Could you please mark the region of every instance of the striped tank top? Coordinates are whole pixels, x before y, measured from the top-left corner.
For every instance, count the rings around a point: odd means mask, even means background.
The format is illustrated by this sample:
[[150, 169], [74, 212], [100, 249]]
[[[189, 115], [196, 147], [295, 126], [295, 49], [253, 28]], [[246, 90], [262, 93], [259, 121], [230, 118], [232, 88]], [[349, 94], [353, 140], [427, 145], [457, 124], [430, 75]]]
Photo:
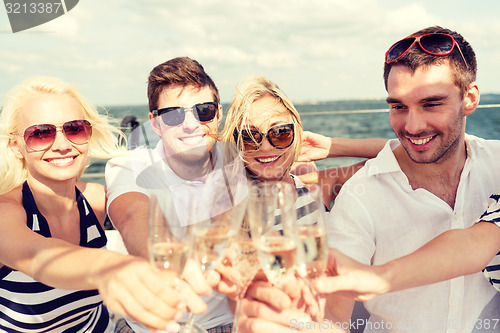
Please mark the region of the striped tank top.
[[[68, 290], [56, 289], [36, 281], [22, 273], [3, 265], [0, 269], [0, 331], [11, 332], [91, 332], [96, 333], [113, 331], [113, 326], [110, 320], [109, 314], [97, 290]], [[80, 246], [92, 248], [105, 248], [106, 240], [105, 233], [90, 206], [80, 191], [75, 187], [78, 207], [80, 214]], [[27, 217], [27, 226], [36, 233], [46, 237], [52, 237], [47, 221], [37, 208], [32, 194], [29, 187], [25, 181], [22, 188], [23, 204]]]
[[[487, 209], [480, 218], [479, 221], [484, 220], [482, 221], [493, 223], [500, 227], [500, 193], [498, 193], [490, 196]], [[489, 264], [483, 271], [484, 274], [490, 283], [500, 292], [500, 251], [492, 260]]]

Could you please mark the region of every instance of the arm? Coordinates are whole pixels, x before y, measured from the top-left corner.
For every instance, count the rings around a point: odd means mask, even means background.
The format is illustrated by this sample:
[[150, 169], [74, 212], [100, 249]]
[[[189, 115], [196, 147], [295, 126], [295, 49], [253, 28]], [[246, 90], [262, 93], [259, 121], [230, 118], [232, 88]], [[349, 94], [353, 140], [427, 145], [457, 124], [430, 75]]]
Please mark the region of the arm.
[[363, 265], [335, 251], [331, 252], [332, 258], [329, 263], [329, 268], [336, 272], [340, 276], [326, 278], [318, 283], [318, 290], [322, 292], [330, 292], [339, 291], [343, 294], [364, 301], [381, 294], [438, 282], [460, 276], [475, 273], [483, 269], [500, 250], [500, 228], [493, 223], [485, 222], [480, 222], [466, 229], [457, 229], [446, 231], [413, 253], [380, 266], [371, 266]]
[[343, 157], [347, 156], [352, 157], [370, 158], [375, 157], [385, 144], [387, 140], [385, 139], [358, 139], [336, 138], [331, 138], [315, 133], [307, 131], [304, 131], [302, 142], [303, 144], [301, 154], [298, 159], [299, 162], [306, 162], [324, 159], [324, 158]]
[[137, 175], [149, 165], [147, 160], [142, 159], [140, 153], [134, 156], [132, 151], [129, 155], [111, 159], [106, 165], [105, 174], [107, 188], [108, 208], [108, 214], [113, 224], [120, 233], [128, 252], [133, 255], [139, 256], [145, 258], [149, 258], [147, 246], [148, 234], [148, 220], [150, 199], [148, 190], [137, 185]]
[[149, 257], [147, 245], [148, 237], [148, 224], [149, 206], [150, 200], [148, 196], [142, 193], [134, 192], [129, 192], [119, 196], [109, 204], [108, 213], [114, 225], [120, 233], [128, 252], [133, 255], [148, 259]]
[[345, 182], [350, 178], [364, 165], [366, 161], [362, 161], [352, 165], [341, 167], [334, 167], [320, 170], [316, 172], [299, 175], [299, 179], [306, 184], [318, 184], [322, 187], [323, 197], [323, 201], [329, 208], [331, 203], [336, 198]]
[[[2, 237], [0, 244], [0, 262], [31, 277], [40, 282], [60, 289], [79, 290], [90, 290], [97, 289], [101, 295], [105, 304], [110, 310], [138, 321], [150, 328], [164, 329], [175, 317], [180, 299], [171, 285], [176, 281], [170, 273], [154, 271], [146, 260], [130, 256], [125, 256], [108, 250], [81, 247], [56, 238], [46, 238], [34, 232], [26, 227], [26, 213], [20, 204], [3, 201], [0, 205], [0, 233]], [[201, 312], [205, 310], [205, 306], [201, 299], [192, 293], [188, 303], [193, 312]], [[200, 291], [206, 286], [202, 278], [196, 290]], [[211, 288], [206, 288], [205, 293]]]

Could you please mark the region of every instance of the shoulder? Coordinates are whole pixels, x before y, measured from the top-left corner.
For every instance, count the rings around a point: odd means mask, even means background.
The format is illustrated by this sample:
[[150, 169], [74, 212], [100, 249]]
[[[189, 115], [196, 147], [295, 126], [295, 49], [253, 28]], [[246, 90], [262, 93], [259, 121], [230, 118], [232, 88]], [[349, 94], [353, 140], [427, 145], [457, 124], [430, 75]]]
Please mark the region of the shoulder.
[[467, 145], [469, 149], [482, 150], [480, 149], [495, 150], [500, 150], [500, 140], [489, 140], [472, 135], [470, 135], [466, 134], [465, 138]]
[[24, 223], [26, 220], [26, 213], [22, 201], [22, 186], [20, 186], [4, 194], [0, 195], [0, 215], [2, 218], [0, 221], [5, 221], [11, 223], [14, 219], [18, 220], [21, 219]]
[[90, 183], [78, 182], [77, 185], [78, 188], [82, 193], [96, 215], [100, 221], [104, 219], [106, 212], [105, 208], [106, 206], [106, 191], [104, 186], [96, 183]]
[[0, 203], [17, 203], [21, 205], [22, 207], [22, 185], [17, 187], [6, 193], [0, 195]]
[[116, 157], [112, 158], [107, 162], [107, 166], [127, 166], [131, 164], [152, 164], [159, 157], [155, 150], [146, 148], [136, 148], [136, 149], [128, 151]]
[[161, 157], [157, 154], [155, 150], [143, 148], [137, 148], [122, 155], [111, 159], [106, 163], [105, 170], [106, 183], [112, 183], [116, 179], [120, 179], [124, 177], [128, 178], [139, 174], [152, 165], [161, 160]]

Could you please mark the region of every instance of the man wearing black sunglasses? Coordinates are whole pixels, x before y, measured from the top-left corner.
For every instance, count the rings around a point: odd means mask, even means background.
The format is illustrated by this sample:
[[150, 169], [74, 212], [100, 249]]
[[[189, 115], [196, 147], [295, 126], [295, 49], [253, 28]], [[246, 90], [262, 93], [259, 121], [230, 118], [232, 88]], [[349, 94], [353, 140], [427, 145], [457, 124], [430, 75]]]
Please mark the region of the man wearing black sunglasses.
[[[170, 59], [151, 70], [148, 81], [149, 119], [152, 128], [161, 139], [155, 149], [133, 149], [128, 156], [116, 158], [109, 161], [106, 167], [106, 177], [109, 215], [114, 225], [120, 232], [129, 253], [149, 258], [147, 246], [149, 199], [152, 190], [169, 188], [180, 220], [189, 204], [186, 200], [194, 200], [187, 192], [192, 188], [198, 188], [201, 196], [203, 183], [208, 175], [221, 170], [223, 161], [220, 145], [216, 143], [222, 115], [218, 89], [210, 77], [198, 62], [186, 57]], [[204, 299], [208, 307], [206, 312], [195, 317], [195, 322], [210, 331], [230, 332], [233, 318], [224, 295], [215, 294]], [[129, 321], [135, 332], [147, 332], [142, 328], [133, 322]]]

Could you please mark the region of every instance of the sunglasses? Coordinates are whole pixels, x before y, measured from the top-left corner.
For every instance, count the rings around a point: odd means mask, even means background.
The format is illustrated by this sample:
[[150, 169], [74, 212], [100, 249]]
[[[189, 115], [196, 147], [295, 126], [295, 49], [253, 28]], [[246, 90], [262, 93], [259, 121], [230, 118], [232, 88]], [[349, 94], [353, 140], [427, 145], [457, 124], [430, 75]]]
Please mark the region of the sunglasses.
[[401, 40], [392, 45], [385, 54], [385, 61], [389, 64], [398, 60], [406, 54], [414, 45], [418, 43], [422, 50], [431, 55], [442, 56], [449, 55], [456, 46], [459, 51], [466, 66], [468, 68], [467, 62], [458, 44], [451, 35], [443, 33], [430, 33], [424, 35], [408, 37]]
[[236, 142], [238, 142], [238, 136], [241, 135], [242, 140], [245, 151], [257, 150], [260, 146], [264, 138], [267, 138], [268, 142], [274, 147], [278, 149], [284, 149], [288, 147], [293, 143], [294, 139], [294, 124], [286, 124], [282, 125], [278, 125], [270, 128], [266, 133], [262, 133], [255, 129], [235, 130], [233, 134]]
[[27, 147], [34, 151], [42, 151], [51, 147], [55, 140], [58, 129], [59, 127], [67, 139], [72, 143], [78, 145], [86, 144], [89, 140], [92, 134], [92, 125], [86, 120], [72, 120], [74, 121], [69, 121], [60, 126], [58, 126], [51, 124], [39, 124], [28, 127], [24, 132], [24, 134], [16, 133], [10, 133], [13, 135], [23, 136]]
[[215, 102], [206, 102], [204, 103], [196, 104], [190, 107], [169, 107], [151, 111], [155, 117], [157, 116], [161, 116], [162, 120], [166, 125], [171, 126], [176, 126], [180, 125], [184, 122], [185, 118], [185, 114], [188, 110], [192, 110], [193, 114], [198, 122], [203, 123], [212, 121], [215, 117], [217, 113], [219, 104]]

